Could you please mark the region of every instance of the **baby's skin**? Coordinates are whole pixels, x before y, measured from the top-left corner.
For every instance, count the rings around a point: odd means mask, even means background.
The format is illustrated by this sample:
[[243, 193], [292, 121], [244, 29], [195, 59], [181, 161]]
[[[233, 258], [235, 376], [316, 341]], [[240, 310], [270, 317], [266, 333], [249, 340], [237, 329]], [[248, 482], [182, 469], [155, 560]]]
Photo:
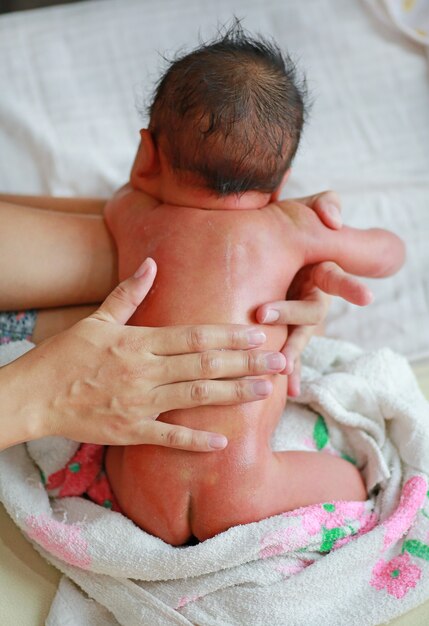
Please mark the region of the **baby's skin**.
[[[359, 230], [345, 227], [338, 231], [326, 229], [312, 211], [294, 203], [271, 203], [261, 208], [236, 210], [197, 208], [167, 204], [126, 185], [106, 206], [105, 218], [118, 248], [120, 280], [132, 274], [146, 256], [151, 256], [159, 266], [157, 280], [150, 293], [129, 322], [134, 325], [151, 326], [222, 323], [254, 324], [256, 308], [264, 303], [283, 299], [295, 274], [304, 265], [331, 260], [352, 274], [379, 277], [394, 273], [403, 262], [403, 243], [394, 235], [382, 229]], [[204, 454], [148, 445], [109, 448], [106, 457], [106, 470], [115, 495], [124, 513], [141, 528], [173, 545], [185, 544], [194, 536], [201, 542], [235, 525], [258, 521], [264, 518], [311, 504], [339, 500], [365, 501], [367, 494], [358, 468], [343, 459], [321, 452], [272, 452], [269, 442], [286, 404], [287, 378], [281, 375], [270, 376], [274, 391], [266, 400], [229, 407], [209, 406], [163, 413], [157, 420], [225, 434], [229, 442], [225, 450]], [[284, 327], [264, 325], [267, 350], [279, 351], [285, 343], [286, 331]], [[208, 375], [216, 371], [216, 359], [209, 354], [204, 362]]]

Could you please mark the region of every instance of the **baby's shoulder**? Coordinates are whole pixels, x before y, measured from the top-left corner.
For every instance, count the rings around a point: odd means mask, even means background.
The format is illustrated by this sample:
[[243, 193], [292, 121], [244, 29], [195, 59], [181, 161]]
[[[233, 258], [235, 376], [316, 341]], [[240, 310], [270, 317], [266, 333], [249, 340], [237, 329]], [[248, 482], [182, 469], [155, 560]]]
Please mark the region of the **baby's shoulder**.
[[128, 183], [115, 192], [111, 199], [107, 202], [104, 208], [104, 218], [110, 228], [115, 228], [119, 225], [129, 221], [133, 221], [139, 216], [141, 217], [147, 210], [152, 209], [160, 202], [144, 193], [136, 190]]
[[295, 239], [301, 237], [307, 239], [313, 237], [322, 238], [326, 228], [319, 218], [316, 212], [309, 208], [305, 205], [295, 200], [289, 200], [278, 201], [269, 205], [277, 215], [279, 220], [282, 225], [285, 232]]

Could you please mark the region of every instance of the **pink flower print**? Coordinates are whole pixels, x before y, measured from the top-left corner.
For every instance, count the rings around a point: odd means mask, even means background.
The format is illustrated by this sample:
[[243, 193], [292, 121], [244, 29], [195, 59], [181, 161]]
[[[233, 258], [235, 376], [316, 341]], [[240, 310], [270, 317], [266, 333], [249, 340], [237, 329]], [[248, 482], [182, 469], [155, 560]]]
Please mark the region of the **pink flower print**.
[[202, 596], [194, 595], [185, 596], [187, 595], [180, 597], [177, 606], [176, 605], [176, 610], [182, 608], [188, 604], [188, 603], [196, 601], [197, 599], [201, 597]]
[[399, 599], [403, 598], [411, 588], [414, 588], [421, 576], [421, 572], [420, 568], [410, 562], [410, 557], [408, 553], [404, 553], [387, 562], [382, 559], [379, 560], [373, 569], [372, 576], [370, 584], [378, 590], [386, 589], [389, 594]]
[[88, 542], [81, 536], [81, 528], [77, 525], [61, 523], [51, 518], [47, 515], [43, 514], [38, 516], [29, 515], [25, 521], [27, 528], [27, 535], [46, 550], [53, 555], [69, 564], [85, 569], [88, 569], [91, 563], [91, 558], [87, 551], [88, 547]]
[[359, 520], [360, 525], [359, 530], [355, 533], [338, 540], [335, 544], [334, 549], [337, 549], [348, 543], [353, 540], [369, 532], [375, 528], [377, 524], [378, 518], [377, 514], [373, 513], [364, 513]]
[[314, 560], [302, 561], [304, 560], [298, 560], [297, 562], [289, 565], [277, 565], [274, 569], [281, 574], [282, 578], [285, 579], [293, 575], [302, 571], [307, 567], [314, 563]]
[[423, 505], [427, 490], [427, 482], [422, 476], [413, 476], [404, 484], [398, 506], [391, 516], [383, 523], [385, 529], [383, 550], [402, 537], [410, 528], [419, 510]]
[[82, 444], [67, 465], [67, 466], [52, 474], [48, 478], [46, 488], [50, 491], [59, 489], [58, 497], [78, 496], [84, 494], [88, 488], [93, 483], [101, 469], [104, 449], [104, 446], [96, 444]]
[[304, 437], [303, 444], [310, 450], [318, 451], [317, 450], [316, 444], [313, 438], [307, 437], [305, 439]]
[[308, 545], [308, 534], [300, 527], [288, 527], [270, 532], [261, 538], [260, 542], [261, 546], [259, 554], [259, 558], [263, 559], [278, 555], [290, 551], [294, 551]]
[[323, 529], [321, 528], [330, 529], [337, 528], [345, 525], [347, 521], [354, 521], [361, 517], [364, 511], [365, 506], [365, 502], [344, 502], [326, 503], [318, 505], [313, 505], [302, 509], [302, 522], [304, 529], [311, 535], [315, 535]]

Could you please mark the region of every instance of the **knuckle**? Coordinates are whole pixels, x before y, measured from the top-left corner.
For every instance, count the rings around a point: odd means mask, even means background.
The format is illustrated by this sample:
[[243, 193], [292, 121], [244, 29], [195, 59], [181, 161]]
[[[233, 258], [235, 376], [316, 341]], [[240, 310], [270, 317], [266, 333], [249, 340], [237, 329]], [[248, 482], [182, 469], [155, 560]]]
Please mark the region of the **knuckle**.
[[264, 369], [265, 364], [263, 356], [258, 354], [258, 352], [250, 351], [243, 354], [244, 364], [245, 370], [246, 368], [247, 373], [255, 373], [261, 369]]
[[187, 431], [179, 428], [173, 428], [168, 430], [165, 438], [166, 444], [170, 447], [175, 447], [180, 448], [189, 445], [189, 441], [190, 439]]
[[129, 298], [129, 296], [121, 283], [116, 286], [111, 295], [122, 302], [128, 302]]
[[214, 377], [219, 370], [220, 366], [220, 360], [219, 355], [213, 350], [211, 351], [203, 352], [200, 356], [200, 371], [203, 377], [208, 378]]
[[209, 385], [204, 381], [194, 381], [191, 386], [190, 393], [192, 401], [198, 404], [204, 404], [209, 401], [210, 391]]
[[245, 384], [241, 381], [236, 381], [234, 384], [234, 398], [240, 401], [244, 401], [246, 398], [246, 389]]
[[241, 347], [242, 345], [242, 336], [240, 332], [240, 331], [232, 329], [230, 332], [230, 345], [232, 349], [236, 349]]
[[127, 305], [131, 304], [136, 307], [140, 304], [140, 300], [141, 301], [133, 291], [128, 289], [124, 288], [123, 283], [119, 283], [112, 292], [111, 296], [122, 303], [126, 303]]
[[194, 326], [189, 329], [188, 333], [187, 342], [189, 347], [192, 352], [201, 352], [207, 349], [208, 344], [208, 340], [207, 331], [203, 327], [199, 326]]

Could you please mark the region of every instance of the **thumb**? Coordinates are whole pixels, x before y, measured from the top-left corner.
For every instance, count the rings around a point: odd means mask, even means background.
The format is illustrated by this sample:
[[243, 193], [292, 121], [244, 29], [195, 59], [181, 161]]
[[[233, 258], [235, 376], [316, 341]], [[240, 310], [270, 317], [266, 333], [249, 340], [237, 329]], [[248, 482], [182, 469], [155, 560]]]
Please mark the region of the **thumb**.
[[341, 207], [341, 202], [337, 193], [330, 190], [306, 197], [297, 199], [297, 200], [316, 212], [320, 220], [328, 227], [335, 230], [342, 228]]
[[148, 257], [139, 267], [136, 271], [133, 276], [119, 283], [102, 304], [90, 317], [103, 321], [111, 322], [121, 324], [125, 324], [135, 311], [144, 299], [152, 286], [156, 275], [157, 269], [156, 263], [153, 259]]

